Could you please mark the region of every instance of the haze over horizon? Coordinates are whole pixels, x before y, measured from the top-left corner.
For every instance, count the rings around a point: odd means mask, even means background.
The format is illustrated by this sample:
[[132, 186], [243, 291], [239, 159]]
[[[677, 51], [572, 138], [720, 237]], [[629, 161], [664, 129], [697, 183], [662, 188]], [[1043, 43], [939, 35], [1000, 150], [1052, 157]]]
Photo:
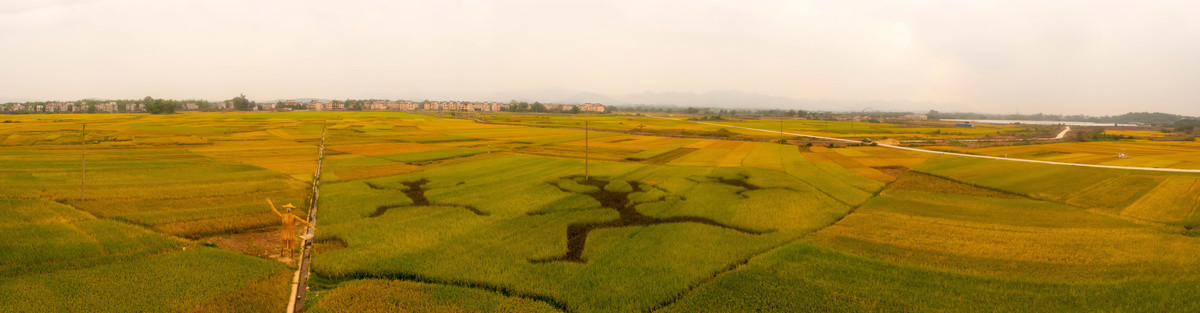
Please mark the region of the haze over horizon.
[[729, 106], [793, 106], [797, 109], [892, 110], [1113, 115], [1139, 110], [1200, 116], [1200, 23], [1200, 3], [1189, 1], [1055, 1], [910, 1], [903, 3], [859, 1], [648, 1], [559, 2], [553, 1], [302, 1], [96, 0], [0, 1], [0, 101], [156, 97], [182, 99], [228, 99], [242, 92], [256, 100], [299, 98], [351, 98], [580, 101], [715, 102]]

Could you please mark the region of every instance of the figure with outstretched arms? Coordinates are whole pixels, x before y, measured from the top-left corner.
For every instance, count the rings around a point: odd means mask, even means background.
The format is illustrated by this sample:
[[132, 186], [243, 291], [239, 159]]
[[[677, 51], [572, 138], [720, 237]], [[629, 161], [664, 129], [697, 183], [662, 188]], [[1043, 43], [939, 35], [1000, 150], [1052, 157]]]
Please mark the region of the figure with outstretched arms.
[[290, 203], [282, 206], [287, 212], [281, 212], [276, 208], [268, 197], [268, 203], [273, 212], [281, 218], [281, 252], [280, 256], [283, 256], [284, 251], [288, 252], [289, 257], [293, 257], [296, 244], [297, 235], [295, 231], [295, 223], [298, 222], [309, 227], [313, 226], [303, 219], [291, 213], [295, 207]]

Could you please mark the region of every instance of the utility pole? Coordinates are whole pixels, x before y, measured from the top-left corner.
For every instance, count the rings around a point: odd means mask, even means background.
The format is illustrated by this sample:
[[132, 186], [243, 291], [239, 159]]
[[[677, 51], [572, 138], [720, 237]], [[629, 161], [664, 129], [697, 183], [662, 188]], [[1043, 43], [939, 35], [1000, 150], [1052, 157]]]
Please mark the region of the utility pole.
[[81, 198], [80, 196], [81, 201], [85, 201], [85, 193], [86, 171], [86, 131], [86, 123], [83, 123], [81, 127], [81, 191]]
[[585, 121], [585, 181], [590, 180], [589, 172], [588, 168], [589, 164], [589, 156], [588, 152], [589, 148], [588, 127], [588, 121]]
[[784, 139], [783, 126], [783, 117], [781, 117], [779, 121], [780, 123], [780, 131], [779, 129], [780, 139], [781, 143], [786, 143]]

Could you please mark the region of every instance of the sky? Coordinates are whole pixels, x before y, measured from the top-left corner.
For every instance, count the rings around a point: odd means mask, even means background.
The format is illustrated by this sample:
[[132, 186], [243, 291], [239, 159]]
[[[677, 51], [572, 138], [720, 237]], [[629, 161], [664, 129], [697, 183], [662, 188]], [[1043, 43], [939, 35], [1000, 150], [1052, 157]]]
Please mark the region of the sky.
[[122, 98], [227, 99], [243, 93], [255, 101], [295, 98], [481, 99], [497, 95], [587, 92], [616, 96], [648, 92], [704, 93], [711, 91], [738, 91], [776, 97], [854, 101], [896, 101], [912, 104], [905, 109], [996, 113], [1115, 114], [1140, 110], [1200, 116], [1200, 1], [703, 1], [297, 1], [167, 0], [0, 0], [0, 100], [71, 100], [87, 98]]

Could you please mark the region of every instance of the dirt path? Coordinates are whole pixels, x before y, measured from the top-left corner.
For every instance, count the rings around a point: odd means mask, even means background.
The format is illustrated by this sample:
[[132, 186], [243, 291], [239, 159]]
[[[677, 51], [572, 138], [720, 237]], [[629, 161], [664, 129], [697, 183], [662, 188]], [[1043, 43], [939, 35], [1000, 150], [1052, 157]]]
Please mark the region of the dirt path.
[[1063, 131], [1058, 134], [1054, 139], [1060, 139], [1064, 138], [1066, 134], [1071, 130], [1070, 126], [1066, 126]]
[[303, 308], [304, 299], [306, 292], [306, 284], [310, 270], [310, 259], [312, 252], [312, 239], [315, 234], [316, 216], [319, 193], [320, 180], [323, 158], [323, 154], [325, 147], [326, 130], [324, 127], [322, 131], [321, 141], [318, 151], [317, 163], [312, 184], [312, 197], [308, 214], [308, 222], [315, 227], [306, 227], [301, 248], [299, 265], [293, 277], [291, 295], [286, 313], [293, 313], [300, 312]]
[[[966, 157], [1000, 160], [1019, 162], [1085, 167], [1117, 169], [1151, 171], [1168, 172], [1200, 173], [1200, 169], [1153, 168], [1145, 167], [1116, 166], [1106, 165], [1073, 163], [1011, 158], [950, 152], [937, 151], [891, 145], [883, 144], [876, 144], [881, 147], [925, 153], [944, 155], [950, 155]], [[857, 144], [861, 144], [861, 141], [847, 139], [783, 132], [781, 134]], [[778, 134], [782, 132], [777, 130], [770, 130], [696, 121], [687, 121], [690, 122], [716, 126], [727, 127], [758, 131]], [[675, 119], [655, 116], [648, 116], [655, 118], [666, 119], [680, 121], [679, 119]], [[1064, 136], [1069, 128], [1059, 135]]]

